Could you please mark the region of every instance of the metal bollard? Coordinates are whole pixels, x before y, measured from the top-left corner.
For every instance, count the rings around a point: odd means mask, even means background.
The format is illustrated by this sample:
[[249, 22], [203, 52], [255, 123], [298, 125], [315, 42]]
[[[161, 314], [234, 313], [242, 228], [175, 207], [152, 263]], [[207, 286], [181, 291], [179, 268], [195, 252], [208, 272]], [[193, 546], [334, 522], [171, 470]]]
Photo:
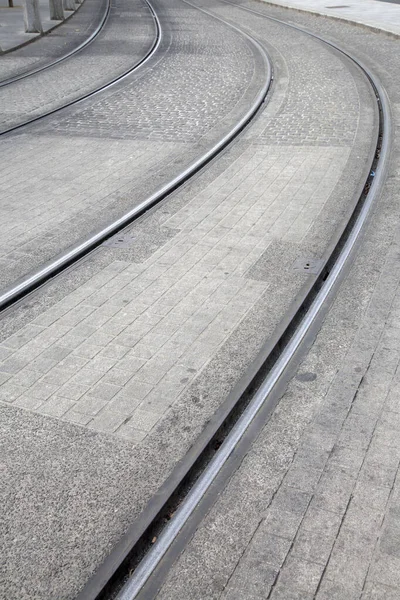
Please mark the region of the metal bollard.
[[50, 14], [50, 19], [53, 20], [64, 20], [65, 17], [63, 8], [63, 4], [62, 0], [49, 0]]
[[76, 8], [75, 4], [75, 0], [63, 0], [64, 9], [70, 11], [75, 11]]
[[25, 31], [28, 33], [43, 33], [40, 14], [38, 0], [24, 0], [24, 13]]

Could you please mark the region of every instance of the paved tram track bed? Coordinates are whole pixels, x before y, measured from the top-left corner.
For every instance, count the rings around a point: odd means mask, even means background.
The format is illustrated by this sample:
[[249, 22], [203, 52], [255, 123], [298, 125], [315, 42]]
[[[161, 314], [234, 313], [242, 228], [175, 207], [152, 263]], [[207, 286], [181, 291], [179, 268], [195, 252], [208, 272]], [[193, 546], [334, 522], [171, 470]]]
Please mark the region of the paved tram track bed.
[[151, 12], [145, 0], [117, 0], [111, 7], [109, 16], [101, 32], [88, 46], [66, 60], [48, 69], [0, 88], [0, 103], [2, 108], [0, 116], [0, 133], [50, 111], [54, 110], [91, 92], [129, 70], [149, 52], [154, 42], [156, 30]]
[[313, 346], [296, 371], [273, 416], [177, 561], [156, 597], [161, 600], [183, 597], [193, 600], [202, 598], [272, 600], [394, 600], [400, 597], [399, 516], [399, 472], [400, 456], [399, 433], [400, 366], [399, 361], [399, 205], [400, 161], [398, 128], [400, 116], [398, 65], [398, 39], [327, 19], [265, 6], [257, 2], [246, 2], [246, 6], [284, 20], [288, 19], [353, 51], [378, 74], [389, 95], [395, 124], [389, 176], [355, 262], [335, 301]]
[[[299, 266], [298, 258], [322, 258], [339, 224], [349, 211], [365, 174], [365, 164], [373, 149], [376, 123], [375, 100], [362, 76], [329, 49], [299, 33], [288, 32], [282, 27], [240, 15], [240, 22], [266, 41], [276, 69], [276, 86], [270, 103], [239, 142], [186, 187], [141, 219], [115, 247], [107, 244], [30, 301], [30, 306], [16, 310], [4, 320], [6, 332], [23, 320], [27, 325], [2, 339], [2, 421], [6, 437], [5, 472], [13, 482], [24, 481], [18, 505], [8, 504], [7, 516], [8, 596], [29, 597], [20, 589], [19, 564], [29, 547], [29, 591], [44, 599], [63, 591], [63, 597], [72, 598], [199, 435], [268, 336], [272, 333], [309, 276]], [[313, 70], [318, 73], [318, 89], [326, 91], [326, 120], [337, 118], [331, 100], [341, 78], [343, 94], [337, 108], [342, 111], [345, 96], [349, 114], [354, 115], [347, 129], [347, 146], [333, 131], [330, 145], [315, 132], [314, 144], [304, 142], [304, 131], [299, 132], [297, 145], [292, 136], [282, 140], [283, 126], [277, 127], [277, 144], [271, 142], [271, 123], [277, 123], [300, 82], [294, 74], [299, 48], [306, 50], [310, 76], [304, 83], [298, 109], [301, 116], [305, 100], [312, 111]], [[315, 122], [321, 122], [322, 91], [316, 104]], [[325, 77], [320, 81], [321, 61], [326, 64]], [[40, 477], [46, 477], [46, 500]], [[28, 463], [20, 456], [23, 452], [31, 456]]]
[[[193, 161], [214, 146], [246, 112], [265, 84], [267, 73], [263, 59], [247, 39], [217, 21], [186, 6], [178, 14], [175, 5], [158, 9], [163, 30], [161, 46], [155, 56], [131, 77], [87, 102], [66, 110], [1, 141], [8, 158], [0, 184], [6, 198], [2, 210], [0, 279], [4, 285], [9, 284], [87, 235], [130, 210], [172, 179]], [[185, 83], [181, 86], [179, 82], [183, 72]], [[49, 171], [50, 161], [56, 167]]]

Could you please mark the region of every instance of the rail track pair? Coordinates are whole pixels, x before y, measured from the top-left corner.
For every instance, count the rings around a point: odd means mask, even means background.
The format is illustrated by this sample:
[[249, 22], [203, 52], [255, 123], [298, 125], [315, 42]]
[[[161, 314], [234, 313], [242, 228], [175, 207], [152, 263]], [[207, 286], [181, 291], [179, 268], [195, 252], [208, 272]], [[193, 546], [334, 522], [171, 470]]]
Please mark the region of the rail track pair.
[[[333, 43], [289, 23], [284, 22], [257, 11], [232, 3], [237, 8], [302, 32], [329, 46], [354, 64], [364, 75], [373, 89], [379, 109], [379, 130], [371, 160], [370, 172], [351, 215], [337, 232], [329, 255], [316, 276], [280, 327], [273, 339], [267, 340], [259, 355], [206, 428], [185, 458], [171, 474], [157, 494], [78, 596], [79, 600], [88, 600], [114, 594], [115, 586], [120, 589], [117, 596], [118, 600], [132, 600], [140, 597], [159, 571], [161, 561], [167, 560], [187, 524], [205, 500], [210, 489], [218, 481], [223, 482], [224, 472], [246, 449], [271, 413], [279, 400], [279, 385], [290, 373], [303, 344], [314, 337], [323, 314], [327, 311], [333, 295], [347, 271], [383, 185], [387, 172], [390, 149], [391, 129], [390, 109], [385, 91], [376, 76], [359, 60]], [[0, 292], [0, 309], [8, 312], [60, 273], [131, 223], [151, 207], [167, 198], [170, 194], [222, 152], [257, 116], [269, 91], [273, 77], [273, 70], [264, 47], [245, 31], [226, 21], [227, 25], [244, 35], [256, 48], [268, 67], [268, 76], [252, 106], [238, 123], [212, 148], [138, 206], [76, 244], [12, 285]], [[162, 37], [161, 23], [150, 5], [156, 26], [157, 34], [151, 49], [142, 61], [106, 85], [65, 105], [76, 104], [101, 93], [143, 66], [158, 50]], [[5, 131], [2, 135], [9, 135], [35, 121], [46, 118], [57, 111], [52, 111]], [[34, 77], [38, 69], [0, 83], [0, 85], [11, 85], [23, 77]], [[98, 35], [100, 29], [75, 51], [80, 51]], [[69, 54], [44, 67], [48, 69], [73, 55]], [[223, 20], [209, 11], [196, 7], [217, 19]], [[166, 520], [172, 506], [173, 518]], [[154, 532], [157, 532], [157, 541], [152, 543]], [[135, 566], [132, 576], [126, 574]], [[230, 5], [226, 0], [217, 0]], [[101, 27], [106, 25], [106, 16]]]

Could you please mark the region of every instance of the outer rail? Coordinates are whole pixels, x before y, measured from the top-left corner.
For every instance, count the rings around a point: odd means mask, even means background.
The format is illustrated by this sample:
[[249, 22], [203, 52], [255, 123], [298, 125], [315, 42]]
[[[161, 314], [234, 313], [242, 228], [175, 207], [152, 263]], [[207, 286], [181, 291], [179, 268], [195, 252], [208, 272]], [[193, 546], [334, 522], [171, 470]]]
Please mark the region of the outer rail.
[[66, 53], [57, 59], [41, 67], [27, 71], [18, 75], [0, 81], [0, 88], [11, 84], [15, 82], [29, 77], [33, 75], [48, 69], [58, 64], [76, 54], [86, 47], [90, 45], [103, 29], [108, 19], [111, 8], [111, 0], [107, 0], [106, 9], [100, 22], [92, 34], [84, 41], [74, 49]]
[[[348, 270], [387, 175], [392, 133], [392, 127], [389, 102], [385, 90], [372, 72], [359, 60], [333, 43], [296, 26], [235, 4], [239, 8], [290, 27], [311, 36], [332, 47], [359, 67], [371, 84], [378, 101], [380, 129], [376, 145], [377, 150], [365, 188], [348, 221], [343, 227], [318, 276], [302, 299], [273, 346], [266, 344], [249, 370], [233, 391], [225, 405], [225, 416], [219, 414], [209, 425], [186, 457], [186, 472], [183, 464], [178, 465], [174, 471], [135, 523], [116, 547], [77, 600], [94, 599], [101, 590], [94, 593], [95, 588], [92, 584], [106, 579], [107, 569], [113, 564], [114, 571], [122, 561], [121, 549], [131, 547], [131, 553], [140, 540], [138, 530], [143, 526], [147, 511], [148, 527], [154, 524], [183, 481], [193, 481], [189, 491], [172, 517], [117, 596], [117, 600], [135, 600], [141, 593], [179, 535], [223, 470], [235, 455], [259, 416], [268, 418], [279, 401], [279, 396], [274, 392], [283, 378], [287, 375], [294, 358], [304, 343], [316, 334], [316, 326], [329, 305], [335, 291]], [[231, 414], [257, 380], [257, 391], [251, 395], [251, 400], [205, 468], [196, 479], [195, 465], [209, 449], [208, 445], [229, 421]], [[257, 376], [267, 361], [269, 370], [259, 383]], [[153, 512], [153, 522], [148, 516]]]

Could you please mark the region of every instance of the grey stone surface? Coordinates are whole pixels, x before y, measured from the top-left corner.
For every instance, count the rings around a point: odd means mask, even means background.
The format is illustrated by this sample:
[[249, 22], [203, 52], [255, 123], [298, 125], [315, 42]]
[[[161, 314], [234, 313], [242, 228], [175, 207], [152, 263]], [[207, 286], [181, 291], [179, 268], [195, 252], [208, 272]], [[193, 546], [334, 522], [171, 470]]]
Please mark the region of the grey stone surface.
[[[10, 520], [8, 525], [2, 528], [2, 557], [7, 547], [7, 563], [2, 562], [1, 587], [0, 597], [9, 599], [60, 598], [73, 599], [82, 584], [82, 580], [95, 566], [89, 556], [95, 557], [109, 530], [119, 523], [120, 532], [129, 525], [131, 513], [131, 494], [136, 485], [136, 469], [132, 447], [124, 442], [118, 442], [72, 424], [62, 426], [53, 419], [38, 415], [34, 417], [25, 411], [1, 407], [1, 485], [2, 511], [7, 507]], [[69, 529], [68, 543], [58, 544], [60, 530]], [[118, 539], [118, 535], [106, 542], [108, 550]], [[22, 577], [19, 558], [25, 555], [25, 564]], [[67, 522], [76, 524], [70, 530]], [[45, 414], [55, 414], [46, 409]], [[10, 525], [18, 523], [17, 529]], [[52, 404], [59, 409], [61, 404]], [[30, 501], [26, 505], [23, 497]]]
[[[25, 122], [29, 119], [60, 107], [92, 91], [114, 79], [134, 66], [147, 52], [154, 41], [155, 33], [154, 23], [148, 6], [141, 0], [129, 3], [123, 0], [118, 0], [112, 7], [108, 20], [99, 35], [86, 48], [57, 65], [29, 77], [0, 88], [0, 100], [2, 107], [0, 122], [0, 131]], [[124, 12], [126, 19], [120, 19]]]
[[[113, 407], [124, 403], [125, 421], [112, 418], [115, 432], [127, 432], [126, 424], [130, 421], [130, 428], [149, 431], [181, 396], [182, 407], [193, 401], [191, 386], [212, 358], [222, 389], [228, 391], [265, 339], [273, 332], [304, 280], [304, 274], [294, 275], [291, 267], [298, 255], [323, 254], [336, 227], [351, 203], [354, 192], [348, 185], [349, 171], [360, 179], [364, 169], [359, 153], [368, 156], [370, 137], [364, 128], [362, 135], [353, 121], [354, 148], [328, 147], [320, 146], [317, 133], [314, 147], [262, 145], [265, 128], [282, 108], [286, 89], [281, 92], [281, 101], [268, 108], [240, 143], [241, 151], [215, 180], [201, 185], [194, 195], [178, 194], [171, 212], [155, 211], [134, 225], [127, 235], [142, 249], [138, 255], [135, 245], [121, 248], [119, 258], [48, 310], [20, 332], [4, 340], [3, 347], [17, 350], [3, 362], [2, 371], [11, 375], [2, 385], [6, 397], [29, 394], [29, 376], [37, 387], [42, 383], [58, 397], [63, 386], [69, 383], [81, 386], [81, 395], [70, 411], [86, 414], [93, 426], [102, 422], [101, 413], [112, 417]], [[348, 92], [352, 107], [358, 103], [356, 89], [365, 92], [365, 81], [348, 73], [342, 62], [325, 49], [328, 68], [334, 60], [337, 69], [344, 72], [343, 86], [350, 81]], [[283, 40], [289, 65], [289, 48], [297, 55], [298, 39], [289, 40], [274, 25], [268, 36]], [[204, 380], [200, 385], [211, 409], [220, 394], [219, 386], [213, 393]], [[371, 109], [367, 101], [360, 116], [364, 127], [371, 127]], [[300, 84], [295, 77], [289, 84], [293, 97]], [[47, 374], [37, 379], [31, 373], [43, 368], [43, 360]], [[22, 381], [18, 373], [26, 367], [29, 374]], [[344, 181], [347, 185], [347, 194], [339, 199]], [[131, 396], [131, 411], [127, 409], [126, 398]], [[38, 361], [28, 366], [27, 355]], [[327, 93], [331, 91], [328, 78], [324, 83]], [[264, 325], [256, 336], [255, 331], [261, 321]], [[160, 239], [160, 230], [171, 232]], [[311, 80], [306, 94], [312, 95]], [[72, 359], [72, 369], [65, 364]], [[313, 60], [320, 61], [321, 52]], [[187, 200], [180, 204], [180, 195]], [[70, 419], [67, 411], [62, 418]], [[103, 252], [109, 252], [107, 242]]]
[[[165, 222], [180, 232], [139, 262], [115, 261], [106, 269], [36, 319], [34, 323], [3, 342], [3, 348], [15, 349], [2, 363], [0, 369], [11, 376], [2, 386], [4, 393], [22, 383], [19, 374], [25, 367], [30, 372], [44, 367], [47, 373], [31, 387], [21, 388], [21, 394], [53, 392], [54, 397], [67, 382], [88, 387], [72, 410], [93, 416], [93, 426], [100, 422], [94, 418], [100, 410], [111, 416], [114, 400], [130, 396], [143, 402], [139, 407], [134, 404], [124, 417], [142, 422], [143, 412], [156, 412], [153, 425], [195, 379], [199, 372], [229, 338], [251, 308], [258, 312], [256, 305], [277, 276], [270, 264], [290, 264], [298, 247], [273, 240], [276, 235], [268, 231], [271, 215], [267, 194], [269, 178], [285, 177], [286, 162], [282, 154], [268, 147], [250, 158], [259, 166], [253, 186], [263, 180], [265, 201], [254, 206], [254, 196], [247, 192], [254, 167], [246, 180], [242, 168], [235, 177], [245, 181], [232, 189], [232, 179], [227, 172], [225, 188], [218, 185], [219, 192], [205, 202], [196, 196], [191, 203], [192, 211], [186, 206]], [[311, 190], [311, 180], [320, 185], [320, 176], [312, 169], [318, 154], [309, 152], [309, 168], [301, 160], [291, 173], [294, 179], [300, 166]], [[270, 312], [270, 332], [275, 327], [288, 303], [289, 296], [283, 304], [273, 307], [266, 297], [261, 302]], [[282, 293], [295, 290], [304, 280], [304, 276], [294, 277], [289, 271], [290, 285]], [[237, 341], [223, 351], [233, 366], [233, 353], [237, 353]], [[267, 265], [260, 266], [257, 256], [265, 256], [265, 247], [270, 249]], [[289, 224], [282, 217], [283, 237]], [[278, 231], [276, 219], [269, 227]], [[28, 356], [42, 363], [30, 364]], [[266, 322], [261, 340], [267, 335]], [[295, 165], [298, 151], [293, 147]], [[236, 364], [242, 368], [243, 355]], [[334, 191], [331, 183], [326, 193]], [[115, 421], [115, 431], [122, 424]], [[336, 155], [330, 152], [330, 161]], [[117, 353], [113, 355], [110, 343]]]
[[[73, 597], [186, 452], [267, 339], [271, 335], [309, 275], [291, 269], [298, 255], [323, 255], [337, 227], [349, 210], [369, 153], [374, 122], [373, 104], [364, 80], [323, 46], [307, 54], [311, 70], [323, 60], [338, 73], [334, 83], [329, 77], [324, 82], [328, 102], [341, 72], [351, 111], [358, 97], [360, 104], [358, 119], [353, 122], [352, 146], [323, 145], [266, 145], [261, 134], [283, 106], [297, 64], [289, 58], [307, 43], [299, 33], [294, 36], [277, 25], [268, 29], [251, 20], [245, 24], [266, 40], [283, 80], [275, 89], [275, 98], [241, 140], [192, 182], [129, 229], [133, 238], [138, 230], [145, 246], [141, 253], [134, 247], [114, 248], [105, 245], [78, 267], [38, 293], [24, 309], [25, 317], [9, 315], [5, 322], [0, 349], [5, 379], [1, 389], [8, 457], [19, 456], [23, 464], [42, 447], [44, 431], [56, 446], [59, 436], [69, 439], [73, 450], [75, 435], [81, 439], [79, 468], [70, 452], [62, 462], [65, 483], [73, 472], [93, 497], [93, 508], [79, 509], [79, 487], [72, 499], [63, 486], [56, 506], [68, 506], [69, 513], [51, 513], [57, 488], [61, 457], [49, 448], [36, 470], [36, 476], [19, 496], [18, 515], [6, 510], [11, 542], [4, 544], [9, 566], [5, 598], [21, 595], [19, 566], [27, 553], [15, 534], [22, 514], [34, 520], [36, 509], [54, 516], [48, 523], [49, 535], [59, 551], [48, 568], [48, 540], [35, 536], [34, 569], [25, 576], [29, 591], [43, 599], [54, 597], [62, 585], [63, 597]], [[290, 465], [304, 425], [312, 417], [310, 390], [317, 390], [321, 402], [327, 389], [320, 385], [321, 359], [313, 357], [301, 373], [318, 373], [317, 378], [301, 377], [294, 382], [302, 398], [289, 402], [289, 417], [282, 409], [276, 413], [268, 453], [256, 449], [250, 459], [254, 475], [239, 483], [235, 493], [251, 502], [244, 522], [241, 504], [231, 507], [213, 523], [213, 529], [235, 522], [235, 533], [216, 558], [211, 554], [198, 560], [197, 554], [208, 540], [208, 531], [194, 553], [197, 572], [217, 569], [218, 576], [196, 590], [198, 598], [213, 598], [223, 594], [227, 569], [234, 569], [247, 543], [265, 517], [264, 533], [283, 539], [280, 547], [283, 554], [309, 511], [328, 512], [312, 503], [314, 488], [320, 485], [321, 495], [329, 503], [337, 488], [327, 488], [322, 471], [335, 443], [335, 433], [325, 431], [330, 419], [316, 421], [295, 459], [301, 468], [274, 494]], [[313, 594], [321, 564], [312, 562], [311, 550], [307, 559], [294, 553], [280, 582], [275, 582], [283, 555], [277, 551], [262, 582], [274, 587], [275, 598], [283, 597], [285, 582], [298, 578], [304, 598]], [[109, 496], [91, 470], [93, 462], [83, 440], [95, 440], [98, 457], [110, 456], [109, 474], [120, 459], [112, 489], [113, 519], [109, 511]], [[181, 578], [182, 597], [191, 597], [191, 579]], [[172, 230], [158, 245], [153, 242], [161, 228]], [[305, 549], [312, 536], [309, 525], [300, 541]], [[7, 503], [14, 507], [12, 483], [8, 483]], [[324, 368], [328, 379], [336, 373], [329, 363]], [[44, 496], [43, 480], [48, 481], [52, 492]], [[77, 545], [76, 534], [84, 529], [87, 534]], [[327, 534], [323, 547], [326, 553], [332, 540]], [[128, 452], [129, 473], [121, 453]], [[304, 91], [312, 97], [311, 78]], [[21, 426], [26, 440], [21, 450]], [[9, 478], [17, 486], [21, 475]], [[332, 514], [339, 519], [341, 506]], [[291, 443], [281, 447], [288, 435]], [[300, 83], [293, 77], [295, 90]]]
[[328, 3], [324, 0], [267, 0], [268, 4], [276, 5], [303, 11], [309, 11], [317, 15], [323, 15], [355, 23], [369, 28], [373, 28], [373, 31], [378, 32], [382, 30], [396, 35], [400, 35], [400, 8], [394, 5], [399, 4], [399, 0], [352, 0], [351, 3], [342, 4], [334, 3]]

